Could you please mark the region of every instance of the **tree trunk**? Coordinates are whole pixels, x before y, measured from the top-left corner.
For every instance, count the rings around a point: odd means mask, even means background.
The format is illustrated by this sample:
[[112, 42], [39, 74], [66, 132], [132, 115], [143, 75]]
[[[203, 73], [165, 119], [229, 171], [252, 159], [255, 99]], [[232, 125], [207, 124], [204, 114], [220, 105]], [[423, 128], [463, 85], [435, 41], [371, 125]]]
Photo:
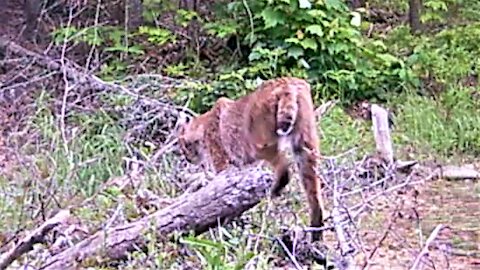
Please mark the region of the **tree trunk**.
[[416, 34], [420, 33], [422, 29], [421, 30], [422, 26], [420, 20], [420, 13], [422, 4], [421, 0], [409, 0], [409, 18], [410, 30], [412, 34]]
[[143, 23], [143, 5], [141, 0], [128, 0], [127, 9], [128, 14], [127, 18], [128, 22], [128, 27], [129, 31], [134, 31], [138, 29]]
[[38, 21], [40, 16], [43, 1], [35, 0], [25, 0], [23, 6], [24, 16], [26, 27], [23, 34], [24, 37], [30, 40], [36, 40], [37, 34]]
[[147, 229], [154, 229], [163, 240], [170, 232], [177, 231], [187, 233], [192, 230], [198, 235], [221, 222], [238, 216], [258, 203], [265, 197], [272, 181], [272, 174], [250, 165], [250, 167], [242, 170], [233, 169], [225, 171], [216, 176], [208, 185], [193, 193], [186, 193], [177, 198], [174, 203], [167, 207], [137, 221], [100, 231], [70, 248], [52, 257], [39, 269], [76, 269], [82, 261], [102, 258], [102, 261], [124, 259], [129, 252], [145, 248], [147, 240], [144, 236]]
[[366, 0], [352, 0], [348, 2], [350, 3], [349, 4], [350, 8], [354, 9], [362, 7], [366, 6], [365, 5]]

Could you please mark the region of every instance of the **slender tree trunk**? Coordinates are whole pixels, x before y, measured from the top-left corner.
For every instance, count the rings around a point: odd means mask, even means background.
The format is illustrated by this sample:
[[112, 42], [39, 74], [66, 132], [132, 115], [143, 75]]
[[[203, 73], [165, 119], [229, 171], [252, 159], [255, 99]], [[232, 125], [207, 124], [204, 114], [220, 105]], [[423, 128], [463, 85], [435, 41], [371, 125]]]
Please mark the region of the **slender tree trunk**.
[[421, 32], [422, 28], [422, 26], [420, 20], [420, 12], [422, 4], [422, 0], [409, 0], [409, 18], [410, 30], [412, 34], [417, 34]]
[[350, 2], [349, 0], [349, 5], [352, 9], [361, 8], [359, 7], [364, 7], [366, 2], [366, 0], [352, 0]]
[[35, 40], [37, 36], [37, 26], [39, 17], [41, 12], [42, 6], [43, 1], [37, 0], [25, 0], [23, 6], [24, 16], [26, 27], [23, 34], [24, 37], [31, 40]]
[[128, 23], [128, 27], [129, 31], [133, 31], [143, 24], [143, 4], [141, 0], [127, 0], [128, 2], [127, 6], [128, 18], [127, 17]]

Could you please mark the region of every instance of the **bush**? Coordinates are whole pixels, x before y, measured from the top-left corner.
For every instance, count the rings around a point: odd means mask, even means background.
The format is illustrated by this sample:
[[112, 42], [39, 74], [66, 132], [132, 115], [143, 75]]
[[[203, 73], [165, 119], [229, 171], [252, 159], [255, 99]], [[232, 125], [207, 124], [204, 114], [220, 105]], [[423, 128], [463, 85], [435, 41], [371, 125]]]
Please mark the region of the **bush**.
[[[306, 1], [296, 1], [264, 0], [262, 1], [235, 1], [222, 7], [226, 10], [217, 14], [229, 14], [230, 18], [220, 17], [217, 23], [207, 24], [209, 32], [219, 35], [225, 35], [225, 30], [221, 25], [228, 25], [232, 35], [238, 36], [243, 45], [250, 48], [246, 67], [238, 69], [233, 73], [240, 74], [244, 80], [253, 80], [257, 78], [268, 79], [279, 76], [290, 75], [308, 78], [314, 86], [314, 96], [317, 101], [322, 97], [336, 97], [346, 101], [370, 98], [385, 99], [385, 92], [402, 90], [405, 83], [412, 82], [413, 75], [402, 60], [387, 52], [386, 46], [380, 41], [368, 41], [362, 38], [359, 28], [360, 24], [360, 13], [350, 11], [343, 1], [335, 0], [310, 2]], [[237, 84], [237, 95], [243, 93], [241, 84]], [[201, 91], [202, 97], [211, 93]]]

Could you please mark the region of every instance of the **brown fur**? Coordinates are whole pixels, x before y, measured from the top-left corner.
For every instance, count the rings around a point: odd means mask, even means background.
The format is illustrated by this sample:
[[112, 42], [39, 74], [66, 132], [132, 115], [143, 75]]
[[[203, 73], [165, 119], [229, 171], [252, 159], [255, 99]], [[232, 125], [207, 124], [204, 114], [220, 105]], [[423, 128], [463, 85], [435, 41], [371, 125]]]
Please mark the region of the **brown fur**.
[[[212, 165], [217, 172], [224, 170], [230, 163], [236, 166], [250, 164], [258, 160], [265, 160], [274, 168], [276, 177], [271, 193], [273, 197], [278, 196], [285, 186], [289, 183], [290, 177], [289, 169], [290, 163], [285, 154], [286, 147], [293, 150], [294, 158], [298, 162], [302, 180], [310, 208], [310, 222], [312, 227], [323, 227], [323, 207], [321, 191], [321, 182], [315, 171], [319, 150], [314, 111], [311, 95], [310, 85], [304, 80], [292, 77], [285, 77], [266, 81], [252, 93], [234, 101], [226, 98], [220, 98], [211, 110], [193, 119], [180, 130], [179, 143], [184, 154], [193, 163], [206, 162]], [[322, 238], [322, 232], [315, 232], [312, 237], [314, 241]], [[197, 146], [192, 147], [192, 143]]]

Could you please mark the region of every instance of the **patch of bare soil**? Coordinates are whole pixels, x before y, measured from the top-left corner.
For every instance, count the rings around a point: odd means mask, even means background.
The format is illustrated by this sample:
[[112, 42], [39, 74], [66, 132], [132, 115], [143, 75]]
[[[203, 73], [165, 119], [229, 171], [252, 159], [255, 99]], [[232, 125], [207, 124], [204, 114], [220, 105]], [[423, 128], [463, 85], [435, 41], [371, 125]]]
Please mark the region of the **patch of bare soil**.
[[[480, 215], [480, 182], [436, 180], [427, 182], [423, 185], [417, 186], [415, 191], [403, 196], [404, 206], [382, 245], [378, 246], [375, 255], [370, 261], [370, 269], [410, 269], [419, 253], [425, 247], [427, 240], [436, 226], [443, 224], [442, 228], [429, 246], [428, 253], [421, 262], [425, 269], [480, 269], [480, 224], [477, 219]], [[370, 250], [386, 231], [387, 223], [394, 217], [372, 217], [368, 222], [371, 229], [364, 238], [370, 240], [368, 245]], [[385, 214], [390, 214], [389, 207], [385, 207]]]

